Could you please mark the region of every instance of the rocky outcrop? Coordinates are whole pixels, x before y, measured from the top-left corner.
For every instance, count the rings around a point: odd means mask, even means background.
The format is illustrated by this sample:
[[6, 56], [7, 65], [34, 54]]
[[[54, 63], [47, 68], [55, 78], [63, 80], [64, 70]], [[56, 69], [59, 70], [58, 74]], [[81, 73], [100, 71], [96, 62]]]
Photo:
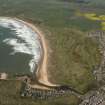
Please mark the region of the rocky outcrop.
[[24, 82], [22, 84], [21, 93], [20, 91], [21, 97], [30, 97], [34, 99], [47, 99], [55, 97], [68, 96], [72, 94], [75, 95], [80, 98], [82, 96], [73, 89], [68, 86], [63, 86], [53, 87], [49, 87], [49, 89], [43, 89], [33, 88], [28, 84]]
[[82, 103], [78, 104], [81, 105], [105, 105], [105, 89], [104, 91], [101, 87], [100, 89], [88, 92], [88, 93], [83, 96], [83, 100]]
[[105, 32], [100, 32], [102, 31], [98, 32], [98, 35], [97, 32], [93, 32], [97, 34], [91, 34], [92, 39], [93, 38], [97, 38], [96, 39], [99, 43], [99, 48], [100, 52], [102, 55], [102, 59], [100, 64], [94, 68], [93, 73], [95, 78], [97, 82], [97, 86], [98, 85], [96, 89], [97, 90], [93, 90], [91, 91], [86, 93], [82, 98], [83, 101], [78, 105], [105, 105]]

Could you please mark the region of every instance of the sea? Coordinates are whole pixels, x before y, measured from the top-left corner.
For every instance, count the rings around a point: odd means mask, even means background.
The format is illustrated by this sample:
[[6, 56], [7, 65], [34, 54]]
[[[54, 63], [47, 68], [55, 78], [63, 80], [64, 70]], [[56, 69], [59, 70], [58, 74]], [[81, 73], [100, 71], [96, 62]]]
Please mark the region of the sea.
[[42, 50], [41, 41], [39, 36], [38, 33], [29, 26], [23, 21], [21, 20], [8, 17], [0, 17], [0, 73], [4, 72], [9, 73], [33, 73], [37, 68], [37, 66], [41, 59], [42, 55]]

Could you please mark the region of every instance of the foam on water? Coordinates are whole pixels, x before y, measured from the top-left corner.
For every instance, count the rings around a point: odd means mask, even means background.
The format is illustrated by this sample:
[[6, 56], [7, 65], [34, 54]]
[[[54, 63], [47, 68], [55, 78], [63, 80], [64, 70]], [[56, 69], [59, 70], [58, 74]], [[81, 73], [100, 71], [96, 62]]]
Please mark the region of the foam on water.
[[[27, 54], [32, 55], [32, 58], [29, 63], [31, 73], [32, 72], [35, 70], [36, 64], [38, 64], [39, 60], [40, 61], [42, 53], [42, 49], [40, 41], [40, 37], [38, 35], [35, 31], [36, 30], [32, 30], [32, 28], [26, 25], [23, 21], [15, 19], [8, 18], [2, 17], [0, 19], [0, 26], [5, 27], [3, 28], [8, 28], [15, 32], [17, 34], [13, 34], [17, 37], [12, 38], [11, 36], [11, 38], [7, 38], [3, 40], [3, 43], [7, 44], [11, 46], [13, 50], [14, 51], [9, 54], [13, 55], [17, 53], [23, 53]], [[23, 41], [18, 41], [21, 39]]]

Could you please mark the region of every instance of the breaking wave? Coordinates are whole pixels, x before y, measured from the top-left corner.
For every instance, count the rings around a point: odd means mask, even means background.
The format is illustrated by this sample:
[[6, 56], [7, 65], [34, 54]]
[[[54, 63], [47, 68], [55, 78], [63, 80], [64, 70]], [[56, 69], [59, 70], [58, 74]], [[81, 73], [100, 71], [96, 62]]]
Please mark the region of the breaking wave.
[[16, 36], [14, 37], [7, 38], [3, 40], [3, 43], [7, 44], [11, 46], [13, 50], [14, 51], [9, 54], [14, 55], [17, 53], [24, 53], [32, 56], [32, 58], [29, 62], [30, 70], [30, 72], [33, 72], [37, 66], [37, 65], [39, 62], [41, 58], [42, 52], [42, 48], [39, 35], [35, 32], [36, 31], [32, 29], [32, 28], [25, 24], [25, 22], [21, 20], [9, 18], [1, 17], [0, 20], [0, 26], [5, 28], [9, 28], [10, 30], [15, 32], [17, 34], [13, 34]]

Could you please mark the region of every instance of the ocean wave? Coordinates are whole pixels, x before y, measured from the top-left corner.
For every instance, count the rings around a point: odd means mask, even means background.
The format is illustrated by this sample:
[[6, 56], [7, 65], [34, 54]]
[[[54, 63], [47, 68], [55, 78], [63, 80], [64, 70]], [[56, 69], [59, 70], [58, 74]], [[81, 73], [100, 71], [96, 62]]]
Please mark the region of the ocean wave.
[[9, 28], [10, 30], [15, 32], [17, 34], [13, 34], [17, 37], [12, 37], [4, 39], [3, 42], [3, 43], [7, 44], [11, 46], [13, 50], [14, 51], [9, 54], [13, 55], [17, 53], [23, 53], [27, 54], [32, 55], [32, 59], [29, 61], [30, 71], [30, 72], [34, 72], [35, 69], [41, 58], [42, 53], [42, 49], [39, 35], [30, 27], [26, 25], [23, 21], [15, 19], [7, 18], [4, 17], [0, 18], [0, 26], [5, 28]]

